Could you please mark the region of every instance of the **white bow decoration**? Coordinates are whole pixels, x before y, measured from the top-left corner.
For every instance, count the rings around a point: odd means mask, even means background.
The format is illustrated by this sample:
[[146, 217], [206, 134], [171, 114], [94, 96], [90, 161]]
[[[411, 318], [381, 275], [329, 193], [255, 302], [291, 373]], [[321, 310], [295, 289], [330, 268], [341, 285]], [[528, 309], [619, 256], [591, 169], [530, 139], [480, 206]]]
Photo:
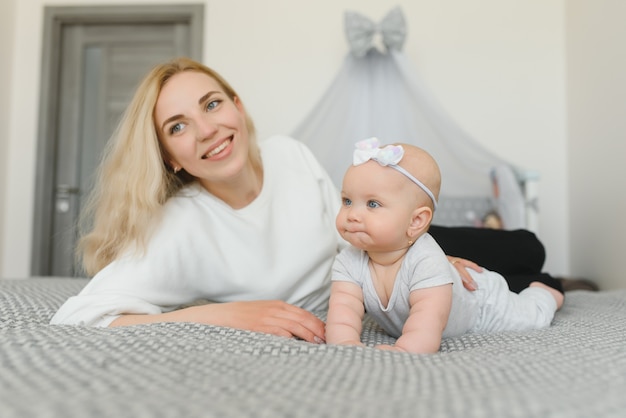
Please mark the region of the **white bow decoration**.
[[356, 12], [346, 11], [344, 18], [346, 35], [350, 49], [353, 55], [360, 57], [365, 56], [370, 49], [374, 48], [373, 41], [375, 33], [379, 32], [382, 36], [382, 40], [385, 47], [388, 51], [393, 50], [401, 50], [405, 40], [406, 34], [406, 25], [405, 18], [399, 6], [392, 10], [377, 24], [370, 19]]
[[354, 150], [353, 157], [353, 165], [359, 165], [373, 159], [383, 166], [393, 165], [397, 165], [404, 155], [404, 150], [402, 146], [388, 145], [380, 149], [380, 141], [374, 137], [360, 141], [355, 144], [356, 149]]

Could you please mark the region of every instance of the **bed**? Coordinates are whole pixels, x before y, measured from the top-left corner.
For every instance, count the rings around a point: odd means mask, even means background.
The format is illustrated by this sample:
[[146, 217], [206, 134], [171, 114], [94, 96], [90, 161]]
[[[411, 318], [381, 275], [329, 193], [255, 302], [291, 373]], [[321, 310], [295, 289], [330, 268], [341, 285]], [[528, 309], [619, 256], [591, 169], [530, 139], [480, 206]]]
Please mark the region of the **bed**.
[[77, 293], [86, 283], [85, 279], [57, 278], [33, 278], [21, 280], [0, 280], [0, 417], [21, 417], [432, 417], [626, 417], [626, 290], [568, 292], [564, 306], [549, 329], [529, 332], [463, 336], [444, 340], [439, 354], [417, 355], [380, 351], [371, 347], [374, 343], [393, 343], [368, 317], [364, 322], [363, 338], [368, 348], [322, 345], [234, 329], [204, 325], [167, 323], [110, 329], [48, 325], [51, 316], [67, 297]]

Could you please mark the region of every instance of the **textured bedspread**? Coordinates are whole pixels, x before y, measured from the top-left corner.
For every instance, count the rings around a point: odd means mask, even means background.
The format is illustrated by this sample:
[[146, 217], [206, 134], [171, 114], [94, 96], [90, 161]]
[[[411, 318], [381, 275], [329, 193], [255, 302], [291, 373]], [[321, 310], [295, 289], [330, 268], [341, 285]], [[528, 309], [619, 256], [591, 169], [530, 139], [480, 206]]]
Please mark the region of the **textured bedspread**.
[[[52, 315], [67, 297], [78, 292], [87, 282], [75, 279], [32, 279], [24, 280], [0, 280], [0, 417], [426, 417], [626, 417], [626, 290], [596, 292], [579, 291], [568, 293], [563, 309], [557, 313], [552, 327], [541, 331], [471, 336], [444, 340], [440, 353], [433, 355], [411, 355], [364, 348], [321, 345], [232, 329], [191, 324], [159, 324], [110, 329], [47, 325]], [[369, 344], [393, 341], [367, 319], [363, 339]]]

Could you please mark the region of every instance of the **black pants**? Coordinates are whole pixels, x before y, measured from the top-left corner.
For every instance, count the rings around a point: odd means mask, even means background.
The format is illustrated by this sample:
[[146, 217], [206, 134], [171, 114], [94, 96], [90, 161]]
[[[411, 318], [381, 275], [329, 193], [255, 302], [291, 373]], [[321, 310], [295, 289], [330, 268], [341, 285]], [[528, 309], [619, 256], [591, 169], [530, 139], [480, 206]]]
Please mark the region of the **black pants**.
[[534, 281], [538, 281], [563, 292], [561, 282], [541, 270], [545, 261], [545, 249], [543, 245], [532, 232], [525, 230], [499, 230], [484, 228], [462, 227], [446, 227], [431, 225], [429, 232], [439, 244], [447, 255], [468, 259], [490, 270], [500, 273], [507, 281], [510, 289], [517, 294]]

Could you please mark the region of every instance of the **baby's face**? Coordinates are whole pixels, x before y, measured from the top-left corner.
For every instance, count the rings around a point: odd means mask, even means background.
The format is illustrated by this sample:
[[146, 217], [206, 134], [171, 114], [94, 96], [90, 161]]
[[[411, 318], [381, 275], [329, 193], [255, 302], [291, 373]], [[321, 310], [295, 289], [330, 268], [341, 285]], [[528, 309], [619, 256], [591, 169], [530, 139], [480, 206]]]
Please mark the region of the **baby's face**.
[[342, 189], [342, 205], [336, 219], [336, 228], [343, 238], [356, 247], [366, 251], [392, 251], [406, 247], [408, 239], [407, 233], [413, 213], [420, 203], [420, 197], [417, 186], [410, 181], [402, 174], [391, 168], [382, 166], [373, 160], [357, 166], [351, 166], [347, 171], [344, 177]]

